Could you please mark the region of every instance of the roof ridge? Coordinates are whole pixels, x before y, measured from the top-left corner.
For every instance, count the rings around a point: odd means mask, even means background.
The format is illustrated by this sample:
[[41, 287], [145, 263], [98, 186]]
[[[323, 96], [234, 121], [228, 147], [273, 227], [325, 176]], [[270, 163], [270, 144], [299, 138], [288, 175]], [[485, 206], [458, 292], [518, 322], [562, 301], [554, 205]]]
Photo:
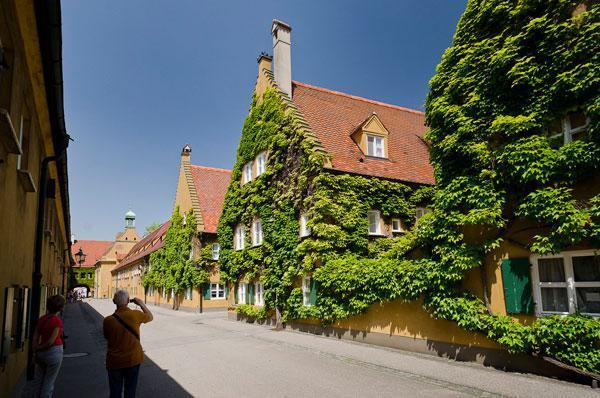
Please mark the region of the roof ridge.
[[349, 98], [390, 108], [407, 112], [414, 113], [421, 115], [425, 114], [424, 112], [383, 102], [370, 99], [346, 93], [316, 86], [293, 80], [292, 83], [302, 87], [304, 87], [332, 94]]
[[[83, 242], [99, 242], [108, 243], [112, 243], [115, 241], [107, 240], [103, 240], [85, 239], [77, 239], [77, 243]], [[75, 245], [76, 243], [75, 244], [72, 245]]]
[[204, 170], [209, 170], [213, 171], [231, 173], [232, 171], [232, 170], [221, 168], [212, 167], [208, 166], [196, 165], [191, 164], [190, 166], [192, 167], [206, 169]]

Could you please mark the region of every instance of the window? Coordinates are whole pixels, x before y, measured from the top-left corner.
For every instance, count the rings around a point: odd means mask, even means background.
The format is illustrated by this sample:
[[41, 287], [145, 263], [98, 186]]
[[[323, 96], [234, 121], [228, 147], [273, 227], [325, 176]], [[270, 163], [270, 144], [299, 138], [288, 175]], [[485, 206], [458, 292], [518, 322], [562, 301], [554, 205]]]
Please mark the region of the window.
[[251, 181], [252, 181], [253, 176], [252, 173], [252, 162], [249, 162], [245, 164], [243, 168], [243, 184], [247, 183]]
[[263, 240], [263, 238], [262, 223], [260, 218], [255, 218], [253, 222], [252, 231], [252, 240], [253, 246], [258, 246], [262, 244]]
[[266, 168], [266, 152], [262, 152], [256, 156], [256, 177], [257, 177], [264, 173]]
[[308, 306], [312, 305], [311, 298], [311, 277], [303, 277], [302, 282], [303, 306]]
[[578, 312], [587, 314], [600, 315], [600, 257], [592, 252], [565, 252], [558, 255], [548, 256], [533, 256], [532, 260], [533, 266], [534, 294], [536, 303], [536, 310], [538, 314], [564, 314]]
[[367, 155], [381, 158], [385, 157], [384, 142], [384, 137], [377, 136], [371, 135], [367, 135]]
[[243, 225], [237, 225], [235, 229], [235, 235], [234, 244], [235, 250], [240, 250], [244, 249], [245, 245], [245, 226]]
[[376, 210], [372, 210], [368, 211], [368, 216], [369, 228], [368, 226], [369, 235], [380, 235], [381, 233], [380, 212]]
[[185, 290], [185, 299], [188, 300], [192, 300], [193, 294], [193, 288], [191, 287], [187, 287]]
[[393, 218], [392, 221], [392, 232], [405, 232], [405, 230], [403, 227], [401, 219], [397, 218]]
[[555, 121], [548, 130], [548, 136], [552, 144], [559, 146], [570, 143], [570, 142], [584, 138], [586, 132], [590, 121], [582, 111], [575, 111], [567, 114], [565, 118]]
[[210, 286], [211, 295], [211, 299], [221, 299], [225, 298], [225, 289], [224, 285], [216, 283], [211, 283]]
[[262, 283], [255, 283], [255, 304], [259, 306], [263, 306], [264, 304], [264, 300], [263, 291], [264, 291]]
[[220, 245], [217, 243], [213, 243], [212, 246], [212, 259], [216, 261], [217, 260], [219, 260], [220, 249]]
[[304, 211], [300, 216], [300, 237], [304, 237], [312, 235], [311, 234], [311, 228], [307, 226], [308, 221], [308, 217], [306, 213]]
[[426, 207], [417, 207], [415, 212], [415, 216], [416, 220], [420, 219], [422, 217], [426, 214], [430, 213], [431, 211], [431, 209]]
[[247, 284], [245, 283], [239, 283], [238, 288], [238, 303], [241, 304], [246, 304], [246, 300]]

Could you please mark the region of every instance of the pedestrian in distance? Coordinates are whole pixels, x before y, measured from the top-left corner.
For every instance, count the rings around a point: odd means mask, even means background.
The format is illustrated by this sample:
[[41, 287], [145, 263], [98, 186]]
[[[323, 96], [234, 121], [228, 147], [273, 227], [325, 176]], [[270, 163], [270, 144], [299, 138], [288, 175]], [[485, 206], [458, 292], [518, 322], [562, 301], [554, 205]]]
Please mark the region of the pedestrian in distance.
[[[153, 315], [141, 299], [137, 298], [130, 300], [127, 291], [119, 290], [114, 294], [113, 301], [117, 308], [115, 312], [104, 319], [103, 332], [107, 342], [106, 366], [108, 374], [110, 393], [110, 398], [135, 398], [140, 365], [143, 361], [144, 356], [140, 340], [140, 324], [153, 321]], [[130, 302], [139, 306], [141, 310], [132, 310], [127, 306]]]
[[47, 314], [41, 317], [37, 322], [34, 332], [32, 343], [32, 347], [35, 358], [35, 372], [33, 381], [26, 386], [23, 392], [23, 397], [28, 397], [33, 396], [43, 398], [49, 398], [53, 396], [54, 384], [62, 363], [63, 357], [63, 323], [58, 314], [64, 309], [65, 303], [65, 298], [60, 295], [55, 295], [48, 298], [46, 306], [47, 310]]

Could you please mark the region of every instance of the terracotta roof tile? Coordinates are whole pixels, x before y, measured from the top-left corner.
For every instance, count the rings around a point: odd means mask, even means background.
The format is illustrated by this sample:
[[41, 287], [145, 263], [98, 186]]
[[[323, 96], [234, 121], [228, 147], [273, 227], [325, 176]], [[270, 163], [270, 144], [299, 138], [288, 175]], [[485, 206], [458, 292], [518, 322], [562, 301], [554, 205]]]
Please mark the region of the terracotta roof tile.
[[[93, 267], [97, 261], [101, 258], [112, 245], [114, 243], [111, 241], [89, 240], [78, 240], [77, 243], [73, 244], [71, 248], [73, 257], [76, 261], [75, 254], [79, 251], [80, 247], [86, 256], [85, 262], [81, 266], [85, 268]], [[79, 267], [79, 263], [74, 266]]]
[[166, 234], [171, 221], [167, 221], [154, 231], [149, 234], [139, 241], [129, 252], [111, 271], [114, 271], [122, 268], [152, 253], [160, 248], [164, 245], [164, 240], [160, 238]]
[[[426, 131], [424, 113], [417, 111], [297, 82], [293, 82], [293, 101], [300, 110], [326, 151], [332, 156], [332, 169], [359, 174], [417, 183], [434, 184], [433, 169], [429, 161], [429, 150], [423, 138]], [[379, 159], [365, 156], [350, 135], [375, 112], [389, 133], [388, 142], [388, 159]]]
[[191, 171], [197, 194], [201, 213], [204, 223], [204, 232], [216, 233], [219, 218], [221, 214], [224, 198], [230, 182], [230, 170], [221, 169], [203, 166], [191, 165]]

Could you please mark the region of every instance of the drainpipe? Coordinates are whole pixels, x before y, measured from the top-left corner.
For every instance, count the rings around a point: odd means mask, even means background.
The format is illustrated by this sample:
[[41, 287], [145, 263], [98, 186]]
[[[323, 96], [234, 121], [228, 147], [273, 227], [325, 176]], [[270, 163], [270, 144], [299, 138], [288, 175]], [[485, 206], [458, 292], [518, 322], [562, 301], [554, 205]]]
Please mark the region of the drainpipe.
[[68, 243], [68, 247], [69, 248], [65, 249], [65, 253], [64, 255], [67, 260], [63, 266], [62, 269], [62, 282], [61, 293], [64, 297], [66, 293], [65, 290], [65, 282], [66, 276], [67, 262], [70, 266], [70, 255], [66, 253], [71, 251], [70, 245], [71, 246], [70, 242]]
[[37, 214], [35, 242], [34, 263], [34, 268], [32, 276], [32, 288], [31, 305], [29, 323], [30, 327], [29, 334], [28, 357], [27, 370], [27, 380], [33, 380], [35, 365], [33, 358], [33, 336], [39, 315], [41, 296], [41, 286], [42, 276], [41, 269], [42, 250], [44, 217], [44, 211], [46, 200], [48, 185], [48, 166], [50, 162], [54, 162], [60, 159], [65, 154], [64, 150], [59, 156], [50, 156], [43, 159], [41, 164], [40, 183]]

